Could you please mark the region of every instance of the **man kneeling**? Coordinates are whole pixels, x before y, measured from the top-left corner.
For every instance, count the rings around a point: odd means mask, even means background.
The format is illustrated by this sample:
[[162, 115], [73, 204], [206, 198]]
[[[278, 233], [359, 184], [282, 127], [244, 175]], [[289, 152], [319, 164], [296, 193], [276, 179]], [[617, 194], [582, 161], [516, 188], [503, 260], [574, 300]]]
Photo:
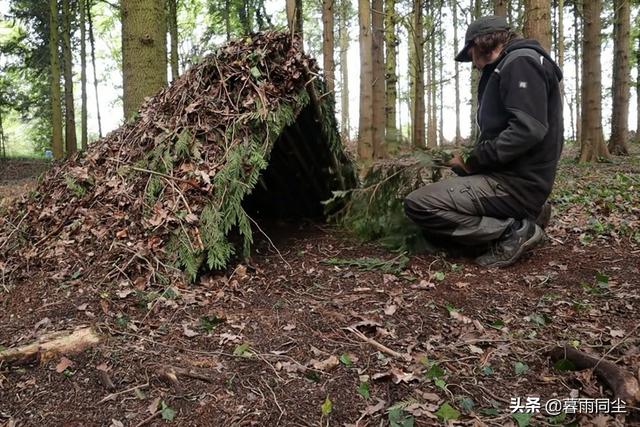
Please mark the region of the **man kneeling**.
[[405, 200], [406, 215], [423, 228], [427, 237], [444, 238], [454, 243], [470, 246], [491, 244], [490, 250], [476, 259], [479, 264], [488, 267], [503, 267], [513, 264], [525, 252], [544, 240], [544, 232], [535, 219], [548, 220], [550, 206], [544, 202], [551, 192], [563, 143], [562, 101], [559, 86], [562, 75], [561, 71], [538, 42], [521, 38], [511, 31], [504, 17], [487, 16], [470, 23], [465, 36], [465, 45], [456, 57], [456, 61], [473, 63], [482, 73], [478, 88], [478, 115], [479, 137], [467, 159], [455, 154], [449, 165], [459, 176], [423, 187], [409, 194]]

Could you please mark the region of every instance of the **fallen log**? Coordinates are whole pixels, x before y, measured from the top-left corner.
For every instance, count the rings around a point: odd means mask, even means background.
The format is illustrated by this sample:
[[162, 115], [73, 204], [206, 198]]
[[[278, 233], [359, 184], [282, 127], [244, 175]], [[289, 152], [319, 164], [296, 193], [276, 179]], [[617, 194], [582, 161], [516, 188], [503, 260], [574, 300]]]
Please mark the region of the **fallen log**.
[[36, 342], [20, 347], [7, 349], [0, 352], [0, 364], [5, 363], [23, 364], [37, 361], [42, 364], [61, 355], [77, 354], [101, 342], [101, 338], [90, 326], [72, 331], [61, 331], [41, 336]]
[[638, 381], [634, 375], [613, 363], [591, 355], [576, 349], [570, 346], [557, 347], [549, 352], [549, 357], [555, 362], [559, 360], [566, 360], [572, 363], [576, 370], [592, 369], [596, 375], [606, 386], [610, 388], [616, 398], [623, 400], [629, 406], [634, 406], [636, 402], [640, 401], [640, 387]]

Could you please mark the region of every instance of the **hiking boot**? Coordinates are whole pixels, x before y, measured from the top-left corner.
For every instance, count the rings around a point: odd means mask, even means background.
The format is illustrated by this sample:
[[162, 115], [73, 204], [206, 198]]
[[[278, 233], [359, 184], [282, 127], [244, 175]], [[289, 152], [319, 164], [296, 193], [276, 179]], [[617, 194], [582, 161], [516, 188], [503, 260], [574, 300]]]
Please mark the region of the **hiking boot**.
[[513, 264], [527, 251], [543, 241], [545, 233], [540, 226], [526, 218], [521, 221], [515, 221], [513, 225], [493, 244], [490, 250], [476, 259], [476, 263], [482, 266], [491, 268], [498, 267], [505, 267]]
[[548, 202], [545, 202], [540, 213], [536, 219], [535, 222], [537, 225], [543, 229], [546, 229], [550, 221], [552, 212], [551, 204], [547, 201]]

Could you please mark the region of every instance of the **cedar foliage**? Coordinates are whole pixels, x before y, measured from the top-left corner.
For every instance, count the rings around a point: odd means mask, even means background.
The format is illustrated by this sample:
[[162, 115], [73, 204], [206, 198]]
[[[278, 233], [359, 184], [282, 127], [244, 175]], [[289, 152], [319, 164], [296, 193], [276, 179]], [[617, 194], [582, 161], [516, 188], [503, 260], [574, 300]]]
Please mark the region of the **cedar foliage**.
[[416, 150], [392, 160], [384, 160], [374, 163], [365, 175], [360, 187], [344, 191], [335, 191], [332, 198], [325, 203], [328, 210], [332, 212], [331, 218], [342, 226], [353, 232], [360, 238], [367, 241], [376, 241], [389, 249], [405, 252], [422, 252], [435, 249], [425, 239], [421, 229], [406, 217], [404, 210], [404, 198], [410, 193], [420, 187], [439, 180], [444, 166], [451, 158], [451, 151], [443, 149], [431, 149], [429, 150]]
[[[34, 194], [18, 203], [0, 217], [0, 268], [6, 283], [11, 285], [34, 280], [34, 272], [40, 272], [39, 281], [59, 283], [70, 275], [99, 282], [125, 280], [144, 285], [165, 284], [189, 277], [192, 281], [204, 265], [214, 269], [224, 268], [234, 255], [249, 254], [253, 240], [250, 218], [243, 206], [243, 199], [252, 192], [269, 163], [272, 149], [287, 126], [294, 124], [302, 111], [315, 111], [315, 129], [306, 129], [311, 134], [319, 134], [326, 164], [320, 165], [318, 176], [330, 190], [351, 188], [356, 182], [353, 166], [341, 149], [330, 96], [317, 97], [324, 87], [317, 75], [317, 63], [302, 52], [299, 39], [283, 33], [262, 33], [222, 46], [144, 104], [136, 118], [91, 146], [88, 151], [52, 168]], [[295, 141], [301, 145], [308, 143], [305, 139]]]

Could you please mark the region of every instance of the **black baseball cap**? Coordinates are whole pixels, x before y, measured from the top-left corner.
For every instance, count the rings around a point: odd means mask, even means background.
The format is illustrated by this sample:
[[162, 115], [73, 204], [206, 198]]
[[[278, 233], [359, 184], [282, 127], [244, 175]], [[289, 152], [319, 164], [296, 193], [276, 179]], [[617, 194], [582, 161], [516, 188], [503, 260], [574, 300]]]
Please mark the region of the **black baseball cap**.
[[473, 44], [474, 39], [478, 36], [495, 32], [509, 30], [510, 28], [504, 16], [484, 16], [472, 22], [467, 29], [465, 36], [465, 44], [461, 51], [455, 56], [455, 60], [459, 62], [469, 62], [473, 60], [469, 54], [469, 49]]

